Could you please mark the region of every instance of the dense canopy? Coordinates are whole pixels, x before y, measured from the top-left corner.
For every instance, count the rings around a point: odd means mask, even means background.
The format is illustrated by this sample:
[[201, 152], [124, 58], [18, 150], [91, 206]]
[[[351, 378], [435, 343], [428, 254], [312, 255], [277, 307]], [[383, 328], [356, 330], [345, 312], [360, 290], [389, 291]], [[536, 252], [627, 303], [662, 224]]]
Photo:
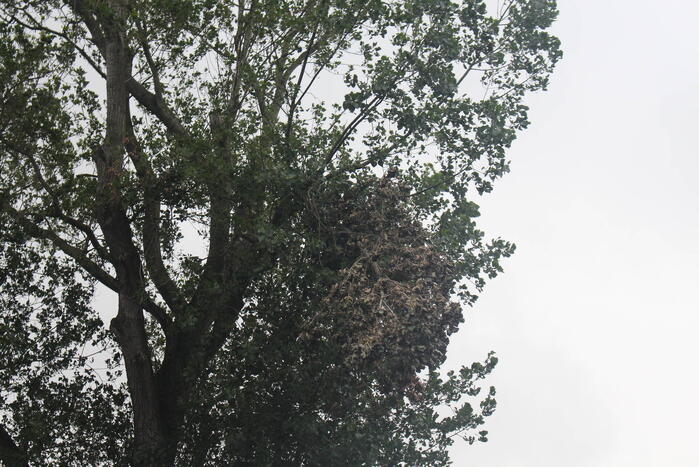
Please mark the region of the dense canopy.
[[[524, 96], [545, 86], [560, 53], [558, 40], [547, 32], [557, 13], [554, 0], [67, 0], [0, 0], [0, 459], [7, 465], [256, 465], [448, 465], [447, 448], [455, 438], [486, 439], [479, 427], [495, 408], [494, 388], [479, 395], [479, 383], [498, 361], [493, 355], [458, 372], [439, 375], [449, 340], [486, 280], [501, 271], [499, 260], [514, 251], [510, 242], [487, 239], [474, 223], [479, 208], [473, 201], [509, 169], [505, 151], [528, 122]], [[93, 298], [95, 288], [113, 291], [115, 310], [98, 309]]]

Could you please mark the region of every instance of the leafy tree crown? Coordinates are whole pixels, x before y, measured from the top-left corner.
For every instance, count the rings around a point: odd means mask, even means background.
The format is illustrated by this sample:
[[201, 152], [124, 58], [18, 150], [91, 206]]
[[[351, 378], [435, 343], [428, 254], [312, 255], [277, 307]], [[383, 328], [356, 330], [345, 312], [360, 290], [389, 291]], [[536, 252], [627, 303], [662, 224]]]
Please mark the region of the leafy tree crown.
[[[508, 171], [507, 149], [528, 123], [525, 95], [546, 88], [550, 73], [561, 56], [558, 40], [547, 31], [558, 14], [554, 0], [400, 0], [0, 0], [0, 458], [6, 465], [329, 465], [448, 465], [447, 449], [456, 437], [485, 440], [486, 431], [474, 432], [495, 409], [494, 388], [471, 405], [482, 380], [498, 362], [492, 353], [482, 362], [439, 376], [449, 340], [488, 279], [501, 272], [500, 260], [513, 252], [515, 246], [501, 239], [487, 239], [474, 223], [479, 211], [474, 199]], [[113, 291], [119, 304], [108, 329], [91, 299], [96, 286]]]

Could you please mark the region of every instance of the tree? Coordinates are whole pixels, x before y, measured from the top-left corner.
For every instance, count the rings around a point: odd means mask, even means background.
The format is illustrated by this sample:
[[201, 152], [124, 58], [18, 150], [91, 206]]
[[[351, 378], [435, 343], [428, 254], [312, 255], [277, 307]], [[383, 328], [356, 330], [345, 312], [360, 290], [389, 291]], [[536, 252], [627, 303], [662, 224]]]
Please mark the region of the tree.
[[[543, 88], [560, 54], [558, 40], [546, 31], [557, 15], [554, 0], [508, 0], [489, 10], [483, 0], [105, 0], [1, 0], [0, 27], [0, 391], [0, 459], [7, 465], [446, 465], [452, 438], [485, 439], [485, 431], [473, 434], [495, 407], [492, 387], [475, 409], [470, 402], [497, 361], [494, 357], [440, 377], [448, 341], [486, 280], [501, 271], [499, 260], [514, 250], [507, 241], [486, 239], [473, 222], [479, 211], [473, 200], [509, 169], [505, 150], [528, 123], [524, 95]], [[113, 291], [119, 305], [108, 327], [91, 299], [96, 286]], [[194, 242], [206, 245], [203, 257], [188, 247]]]

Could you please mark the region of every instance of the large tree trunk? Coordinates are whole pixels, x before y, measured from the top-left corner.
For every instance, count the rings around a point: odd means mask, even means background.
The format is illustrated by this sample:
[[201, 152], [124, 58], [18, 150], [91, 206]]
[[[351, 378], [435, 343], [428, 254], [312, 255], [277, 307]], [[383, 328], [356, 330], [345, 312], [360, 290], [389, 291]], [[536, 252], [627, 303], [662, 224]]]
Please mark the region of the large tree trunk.
[[126, 370], [129, 391], [133, 408], [134, 438], [134, 449], [132, 457], [132, 464], [137, 467], [146, 466], [173, 466], [175, 452], [174, 441], [167, 440], [162, 426], [162, 417], [158, 396], [155, 385], [150, 353], [147, 344], [141, 305], [132, 297], [125, 293], [119, 293], [119, 311], [117, 317], [111, 322], [111, 328], [123, 353]]
[[111, 328], [123, 354], [133, 411], [134, 433], [134, 448], [131, 463], [137, 467], [173, 466], [175, 451], [173, 442], [168, 442], [163, 427], [163, 420], [144, 323], [143, 308], [143, 298], [146, 292], [143, 276], [141, 256], [134, 242], [132, 230], [120, 189], [120, 182], [123, 172], [129, 113], [129, 97], [126, 84], [131, 75], [131, 57], [121, 24], [127, 13], [120, 1], [109, 1], [110, 11], [105, 22], [105, 49], [107, 110], [105, 135], [101, 150], [96, 151], [95, 155], [99, 184], [97, 196], [97, 217], [112, 256], [119, 286], [118, 315], [112, 320]]
[[[133, 408], [134, 436], [134, 450], [131, 464], [137, 467], [173, 465], [175, 442], [167, 439], [163, 425], [163, 416], [152, 365], [151, 354], [147, 339], [144, 320], [142, 298], [146, 292], [143, 280], [140, 254], [133, 242], [133, 234], [127, 216], [121, 204], [108, 202], [101, 206], [97, 214], [112, 255], [115, 259], [115, 267], [119, 284], [119, 299], [117, 316], [112, 320], [110, 327], [123, 354], [129, 391]], [[106, 174], [111, 171], [99, 169], [100, 174]]]
[[4, 426], [0, 425], [0, 461], [8, 467], [28, 467], [27, 454], [19, 448], [9, 433], [5, 430]]

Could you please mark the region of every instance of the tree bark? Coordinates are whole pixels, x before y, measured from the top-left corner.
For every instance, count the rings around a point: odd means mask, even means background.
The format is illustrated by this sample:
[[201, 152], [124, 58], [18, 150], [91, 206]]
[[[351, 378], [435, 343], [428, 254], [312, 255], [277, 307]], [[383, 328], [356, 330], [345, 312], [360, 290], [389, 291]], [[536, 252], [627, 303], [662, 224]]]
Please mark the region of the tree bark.
[[11, 436], [1, 424], [0, 426], [0, 460], [6, 467], [27, 467], [29, 466], [26, 453], [21, 449], [17, 445]]
[[118, 314], [112, 321], [110, 327], [123, 354], [133, 411], [134, 433], [134, 449], [131, 461], [135, 467], [163, 467], [173, 465], [175, 453], [172, 442], [168, 442], [163, 427], [162, 416], [144, 323], [143, 308], [145, 289], [140, 254], [133, 240], [133, 233], [120, 192], [120, 180], [123, 172], [129, 113], [129, 95], [126, 84], [131, 75], [131, 57], [121, 23], [126, 14], [124, 6], [118, 0], [107, 3], [111, 10], [103, 26], [105, 30], [105, 48], [107, 110], [105, 136], [102, 148], [94, 153], [99, 182], [96, 215], [112, 256], [118, 284]]
[[173, 465], [174, 455], [174, 442], [167, 440], [162, 427], [162, 417], [152, 369], [150, 353], [147, 344], [141, 304], [126, 292], [120, 292], [119, 297], [119, 309], [117, 317], [113, 319], [110, 328], [114, 334], [123, 354], [126, 370], [129, 391], [133, 407], [134, 439], [134, 450], [132, 456], [132, 464], [136, 467], [146, 466], [163, 467]]

